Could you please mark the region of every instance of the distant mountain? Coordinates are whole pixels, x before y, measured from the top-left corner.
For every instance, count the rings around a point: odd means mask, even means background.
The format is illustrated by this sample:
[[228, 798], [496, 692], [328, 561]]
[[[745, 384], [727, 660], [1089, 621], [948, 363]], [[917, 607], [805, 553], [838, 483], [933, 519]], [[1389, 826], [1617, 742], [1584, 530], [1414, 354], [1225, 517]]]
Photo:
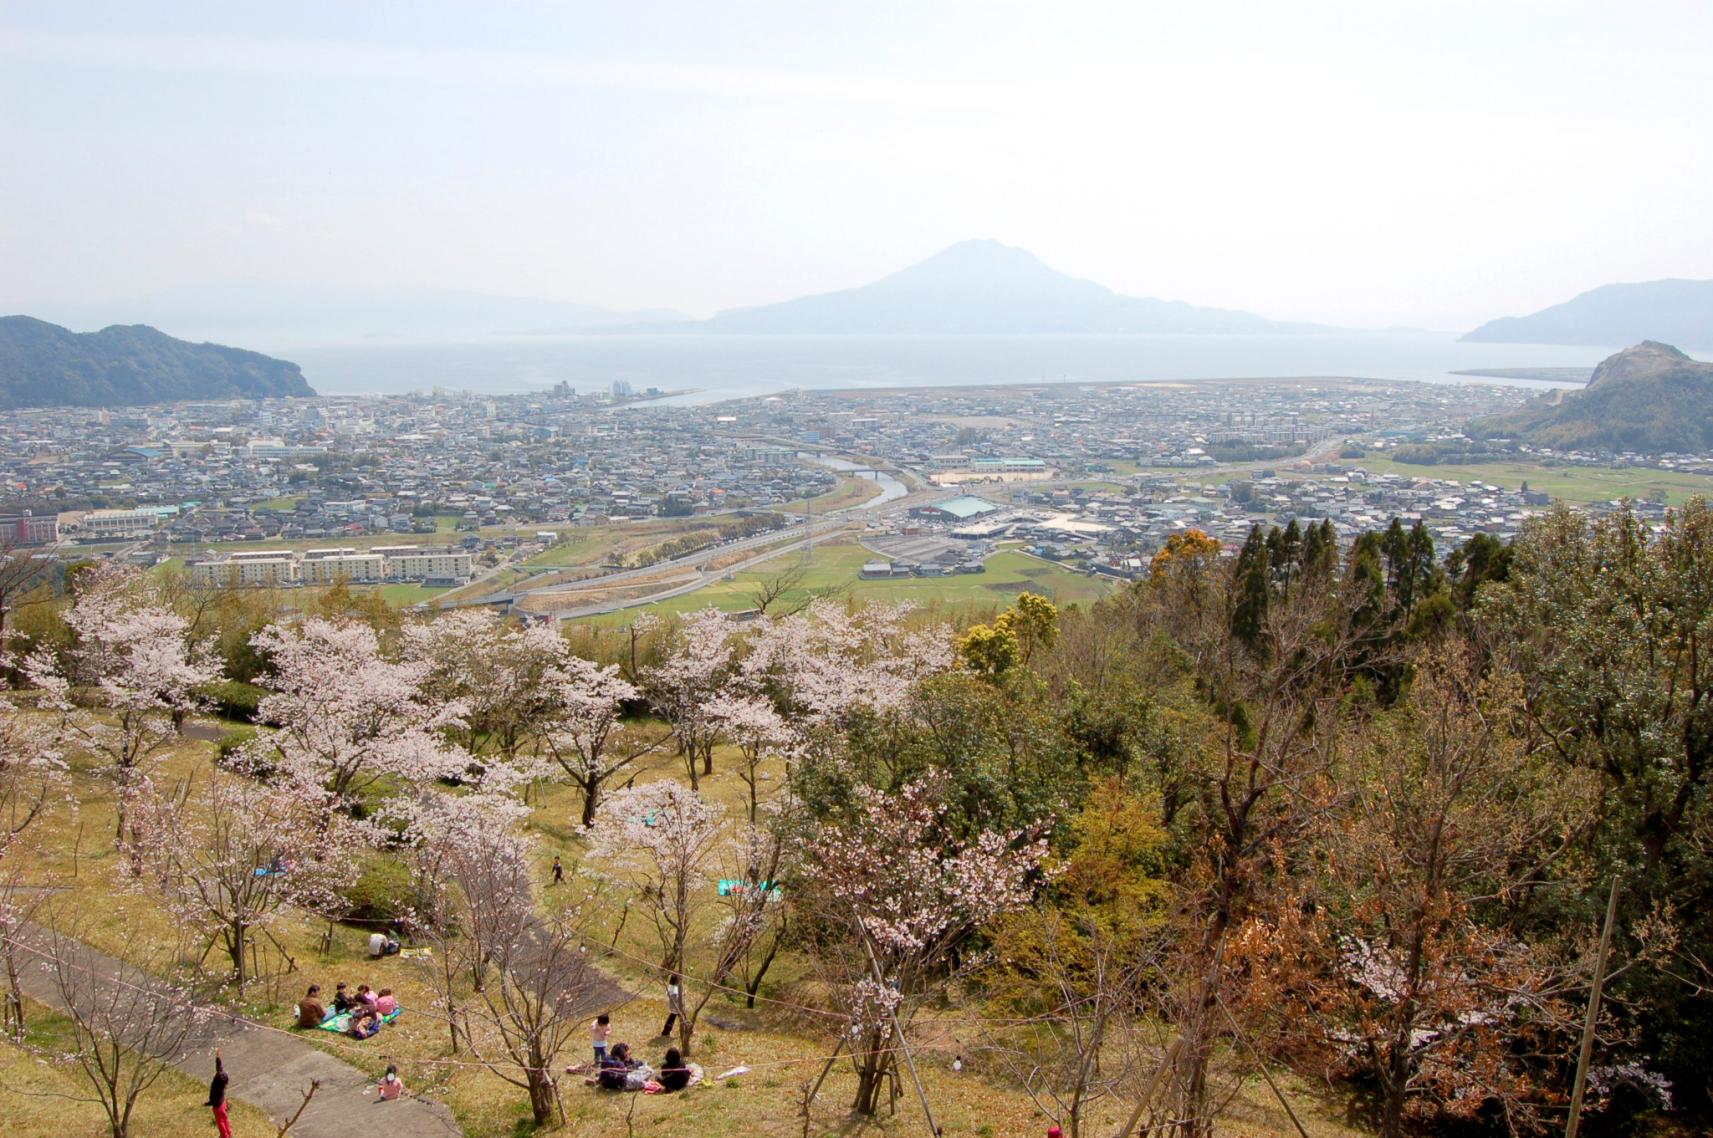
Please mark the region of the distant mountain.
[[270, 346], [365, 338], [466, 339], [495, 335], [581, 331], [589, 328], [687, 320], [684, 313], [668, 310], [620, 312], [574, 302], [422, 287], [367, 289], [248, 280], [235, 280], [181, 287], [123, 301], [83, 304], [32, 303], [31, 310], [74, 328], [97, 328], [120, 321], [142, 321], [183, 336], [231, 338]]
[[1531, 401], [1516, 411], [1472, 423], [1467, 431], [1475, 438], [1512, 437], [1559, 449], [1627, 451], [1650, 453], [1713, 453], [1713, 364], [1695, 361], [1671, 345], [1647, 341], [1603, 360], [1582, 391], [1555, 391]]
[[1693, 348], [1713, 348], [1713, 280], [1670, 279], [1646, 282], [1609, 284], [1581, 294], [1571, 300], [1525, 317], [1505, 317], [1486, 324], [1461, 337], [1464, 341], [1556, 344], [1617, 345], [1649, 339], [1687, 345]]
[[1180, 302], [1122, 296], [1099, 284], [1058, 273], [1028, 252], [992, 241], [973, 240], [959, 243], [930, 258], [865, 286], [757, 307], [725, 311], [708, 320], [670, 327], [679, 331], [750, 333], [1261, 333], [1312, 330], [1311, 325], [1277, 323], [1247, 312], [1198, 307]]
[[0, 316], [0, 407], [77, 406], [118, 406], [185, 400], [315, 395], [297, 365], [253, 352], [209, 343], [195, 344], [173, 338], [147, 325], [112, 326], [93, 333], [79, 333], [29, 316]]

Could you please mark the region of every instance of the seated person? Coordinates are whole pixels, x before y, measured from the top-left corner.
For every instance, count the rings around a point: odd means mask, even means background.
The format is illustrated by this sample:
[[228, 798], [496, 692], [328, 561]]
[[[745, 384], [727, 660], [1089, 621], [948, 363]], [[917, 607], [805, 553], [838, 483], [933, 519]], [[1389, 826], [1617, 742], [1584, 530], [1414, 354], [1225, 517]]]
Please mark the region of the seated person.
[[396, 1065], [389, 1064], [386, 1073], [378, 1085], [379, 1095], [378, 1101], [395, 1101], [402, 1095], [404, 1088], [401, 1080], [398, 1075]]
[[336, 990], [332, 1006], [334, 1014], [339, 1014], [351, 1011], [356, 1002], [354, 995], [349, 991], [346, 982], [341, 981], [336, 984]]
[[363, 1040], [371, 1038], [378, 1033], [382, 1026], [379, 1019], [372, 1010], [360, 1009], [352, 1013], [348, 1032], [354, 1039]]
[[596, 1074], [596, 1084], [604, 1089], [617, 1090], [625, 1090], [629, 1074], [642, 1066], [639, 1062], [631, 1058], [628, 1044], [622, 1042], [613, 1046], [604, 1058]]
[[316, 1028], [327, 1018], [326, 1010], [319, 1000], [319, 986], [311, 984], [308, 989], [306, 995], [297, 1005], [296, 1026], [300, 1028]]
[[375, 1012], [378, 998], [368, 984], [360, 984], [357, 993], [357, 1009]]
[[389, 1016], [398, 1010], [399, 1005], [390, 988], [382, 988], [375, 1002], [375, 1010], [383, 1017]]
[[681, 1090], [689, 1085], [692, 1072], [684, 1063], [680, 1051], [676, 1048], [669, 1048], [665, 1054], [662, 1066], [656, 1078], [663, 1089], [668, 1092]]

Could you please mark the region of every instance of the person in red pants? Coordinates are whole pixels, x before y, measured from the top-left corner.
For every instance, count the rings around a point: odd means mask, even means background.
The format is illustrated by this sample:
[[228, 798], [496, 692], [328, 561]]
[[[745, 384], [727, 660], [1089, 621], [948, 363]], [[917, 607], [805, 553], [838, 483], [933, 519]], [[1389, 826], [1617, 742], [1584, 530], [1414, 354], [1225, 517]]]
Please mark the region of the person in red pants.
[[215, 1073], [211, 1081], [208, 1100], [205, 1105], [211, 1107], [220, 1138], [233, 1138], [226, 1100], [226, 1091], [228, 1077], [224, 1070], [219, 1048], [214, 1051], [215, 1063]]

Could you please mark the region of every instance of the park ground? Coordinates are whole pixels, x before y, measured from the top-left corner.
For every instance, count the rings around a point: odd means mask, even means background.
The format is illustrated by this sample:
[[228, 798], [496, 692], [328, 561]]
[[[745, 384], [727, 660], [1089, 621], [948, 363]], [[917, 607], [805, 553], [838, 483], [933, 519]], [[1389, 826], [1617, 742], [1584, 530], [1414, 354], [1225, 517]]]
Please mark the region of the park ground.
[[[848, 1065], [834, 1064], [806, 1125], [796, 1102], [804, 1086], [819, 1073], [838, 1033], [801, 962], [786, 956], [770, 973], [761, 1004], [751, 1011], [737, 997], [718, 996], [709, 1004], [696, 1035], [696, 1060], [712, 1075], [745, 1064], [750, 1073], [673, 1096], [620, 1095], [589, 1090], [574, 1076], [563, 1080], [568, 1133], [679, 1136], [909, 1135], [924, 1131], [923, 1117], [906, 1079], [894, 1114], [858, 1121], [846, 1112], [856, 1084]], [[306, 915], [286, 923], [279, 939], [294, 963], [272, 948], [262, 954], [264, 977], [228, 1002], [258, 1022], [284, 1027], [296, 997], [308, 983], [358, 982], [395, 989], [408, 1011], [376, 1039], [361, 1043], [318, 1031], [301, 1037], [375, 1077], [397, 1062], [411, 1090], [447, 1102], [470, 1138], [515, 1138], [532, 1132], [524, 1093], [448, 1050], [446, 1026], [435, 1015], [429, 988], [412, 960], [366, 958], [366, 927], [339, 925], [328, 953], [318, 947], [326, 923]], [[70, 794], [33, 833], [29, 867], [40, 881], [61, 883], [51, 913], [97, 947], [120, 956], [134, 955], [138, 944], [169, 940], [171, 920], [144, 895], [115, 884], [110, 787], [75, 760]], [[986, 1066], [964, 1010], [954, 1007], [925, 1013], [911, 1033], [935, 1117], [947, 1136], [1005, 1137], [1043, 1134], [1046, 1125], [1023, 1091]], [[0, 1043], [0, 1130], [9, 1138], [82, 1138], [103, 1133], [100, 1108], [70, 1097], [83, 1093], [76, 1070], [53, 1058], [65, 1052], [65, 1022], [36, 1007], [30, 1050]], [[629, 1040], [656, 1063], [666, 1043], [653, 1037], [666, 1012], [656, 962], [661, 950], [645, 920], [605, 903], [590, 920], [591, 948], [607, 971], [637, 997], [613, 1009], [616, 1040]], [[171, 1072], [145, 1097], [133, 1133], [138, 1138], [174, 1138], [208, 1128], [205, 1085]], [[584, 852], [574, 789], [544, 785], [533, 798], [531, 823], [543, 883], [553, 855], [563, 855], [576, 883]], [[1271, 1138], [1297, 1133], [1264, 1082], [1243, 1085], [1224, 1118], [1225, 1132]], [[1286, 1077], [1281, 1083], [1312, 1138], [1349, 1138], [1345, 1104]], [[189, 739], [163, 763], [158, 778], [175, 780], [207, 778], [214, 745]], [[741, 809], [745, 787], [728, 771], [704, 780], [704, 792], [733, 810]], [[257, 1110], [240, 1108], [233, 1117], [239, 1138], [272, 1138], [276, 1129]], [[640, 773], [640, 781], [681, 776], [681, 761], [664, 750]], [[1119, 1120], [1119, 1104], [1108, 1100], [1092, 1109], [1098, 1133], [1109, 1133]], [[542, 889], [543, 905], [564, 904], [576, 886]], [[393, 867], [378, 853], [370, 875], [383, 889]], [[579, 1032], [564, 1061], [584, 1058], [584, 1036]], [[232, 1092], [241, 1097], [243, 1079], [266, 1075], [234, 1070]], [[958, 1054], [965, 1056], [965, 1071], [950, 1069]]]

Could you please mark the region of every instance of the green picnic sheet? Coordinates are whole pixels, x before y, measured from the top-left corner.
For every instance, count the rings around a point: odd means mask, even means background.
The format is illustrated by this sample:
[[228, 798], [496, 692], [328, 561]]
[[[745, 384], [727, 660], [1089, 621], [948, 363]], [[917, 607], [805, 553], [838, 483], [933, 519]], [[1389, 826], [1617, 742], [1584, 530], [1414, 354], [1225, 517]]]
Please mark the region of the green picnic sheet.
[[[347, 1032], [350, 1026], [351, 1012], [343, 1012], [330, 1016], [319, 1025], [321, 1030], [339, 1033]], [[382, 1025], [389, 1024], [398, 1018], [403, 1009], [399, 1008], [381, 1018]]]

